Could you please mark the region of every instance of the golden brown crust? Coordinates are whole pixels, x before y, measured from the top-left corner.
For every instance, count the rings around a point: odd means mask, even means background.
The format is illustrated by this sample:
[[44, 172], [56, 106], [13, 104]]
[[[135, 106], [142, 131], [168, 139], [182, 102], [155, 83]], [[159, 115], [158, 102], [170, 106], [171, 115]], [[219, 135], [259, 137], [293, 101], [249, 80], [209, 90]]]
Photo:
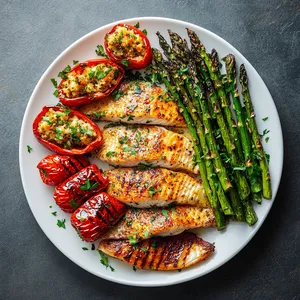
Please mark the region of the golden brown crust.
[[184, 233], [173, 237], [153, 238], [142, 241], [135, 245], [130, 245], [129, 240], [105, 240], [100, 242], [98, 249], [109, 255], [119, 259], [140, 269], [163, 270], [165, 271], [186, 268], [206, 259], [214, 252], [214, 246], [198, 237], [192, 233]]
[[155, 205], [163, 207], [168, 205], [173, 202], [182, 205], [189, 205], [203, 207], [210, 207], [207, 197], [200, 181], [184, 173], [176, 172], [162, 168], [151, 168], [144, 170], [140, 170], [137, 168], [116, 168], [118, 169], [109, 170], [106, 174], [109, 180], [109, 184], [107, 190], [108, 193], [115, 197], [120, 201], [128, 205], [138, 207], [149, 207]]
[[[182, 127], [186, 127], [186, 123], [180, 113], [177, 104], [171, 100], [161, 87], [153, 85], [147, 82], [124, 82], [119, 86], [120, 96], [117, 100], [110, 96], [98, 102], [94, 102], [80, 108], [81, 113], [82, 112], [92, 119], [96, 121], [100, 119], [104, 121], [117, 121], [121, 120], [127, 123], [133, 123], [170, 126]], [[137, 85], [139, 89], [136, 88]]]
[[103, 239], [126, 239], [130, 236], [137, 240], [147, 239], [156, 235], [170, 235], [177, 234], [187, 229], [202, 227], [209, 227], [216, 226], [213, 209], [209, 208], [203, 208], [187, 206], [176, 206], [176, 207], [160, 209], [162, 208], [138, 209], [130, 208], [119, 223], [102, 236]]

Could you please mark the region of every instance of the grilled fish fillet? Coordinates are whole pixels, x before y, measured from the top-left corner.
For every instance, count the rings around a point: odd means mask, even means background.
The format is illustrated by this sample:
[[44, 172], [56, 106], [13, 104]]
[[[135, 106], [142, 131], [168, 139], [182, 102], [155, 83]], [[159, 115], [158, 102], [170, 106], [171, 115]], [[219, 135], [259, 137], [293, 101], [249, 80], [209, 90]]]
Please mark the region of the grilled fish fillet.
[[162, 207], [167, 206], [171, 203], [183, 205], [189, 205], [203, 207], [210, 207], [209, 203], [202, 185], [200, 181], [184, 173], [176, 172], [161, 168], [153, 168], [144, 170], [140, 170], [136, 168], [121, 168], [107, 171], [106, 174], [109, 180], [109, 184], [107, 190], [108, 193], [127, 205], [142, 208], [147, 208], [155, 206], [159, 206]]
[[163, 236], [179, 234], [185, 230], [194, 228], [216, 226], [213, 210], [210, 208], [203, 208], [187, 206], [176, 206], [176, 207], [161, 209], [162, 208], [140, 209], [136, 209], [130, 208], [119, 222], [106, 233], [102, 237], [102, 239], [126, 239], [130, 237], [136, 240], [136, 241], [149, 238], [158, 235]]
[[115, 96], [110, 96], [100, 101], [89, 104], [80, 108], [81, 111], [93, 120], [111, 121], [113, 122], [122, 120], [123, 122], [130, 123], [146, 124], [167, 126], [186, 127], [186, 123], [180, 113], [177, 104], [171, 100], [166, 92], [159, 86], [155, 86], [148, 82], [138, 81], [140, 82], [125, 82], [121, 84]]
[[192, 141], [183, 135], [174, 132], [158, 126], [133, 126], [120, 125], [104, 129], [103, 132], [104, 142], [98, 153], [98, 158], [112, 165], [132, 167], [130, 166], [136, 166], [140, 163], [149, 163], [170, 169], [187, 171], [198, 174], [199, 170], [198, 166], [194, 164], [193, 160], [194, 152]]
[[98, 249], [111, 256], [119, 259], [140, 269], [162, 270], [166, 271], [186, 268], [206, 259], [214, 252], [215, 248], [212, 244], [203, 240], [192, 233], [187, 233], [187, 232], [173, 237], [157, 238], [148, 239], [140, 242], [136, 245], [131, 245], [128, 240], [105, 240], [100, 242]]

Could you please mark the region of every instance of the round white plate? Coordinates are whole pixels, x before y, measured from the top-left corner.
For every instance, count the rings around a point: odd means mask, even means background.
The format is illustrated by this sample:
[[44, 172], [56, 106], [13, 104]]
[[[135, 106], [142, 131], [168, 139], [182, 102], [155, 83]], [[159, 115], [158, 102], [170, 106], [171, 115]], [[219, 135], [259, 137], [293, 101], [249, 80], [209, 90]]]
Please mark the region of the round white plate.
[[[139, 286], [164, 286], [184, 282], [204, 275], [218, 268], [238, 253], [251, 239], [263, 223], [273, 203], [280, 181], [283, 163], [283, 143], [281, 126], [277, 111], [269, 91], [261, 78], [252, 66], [237, 50], [224, 40], [211, 32], [195, 25], [177, 20], [152, 17], [145, 17], [119, 21], [97, 29], [83, 37], [66, 49], [50, 66], [43, 75], [36, 86], [30, 99], [25, 113], [21, 130], [19, 151], [21, 176], [26, 196], [33, 214], [43, 231], [58, 249], [74, 262], [86, 270], [102, 278], [123, 284]], [[264, 200], [262, 206], [254, 205], [259, 221], [252, 227], [232, 221], [224, 232], [219, 232], [215, 229], [201, 229], [196, 231], [202, 238], [210, 242], [215, 243], [216, 251], [214, 255], [206, 261], [181, 272], [162, 272], [138, 270], [134, 272], [131, 266], [112, 258], [108, 260], [115, 270], [113, 273], [102, 265], [97, 251], [83, 251], [82, 246], [91, 249], [91, 245], [81, 241], [69, 222], [70, 215], [62, 212], [56, 205], [52, 197], [53, 188], [45, 185], [41, 182], [36, 165], [49, 151], [37, 142], [32, 133], [32, 122], [43, 106], [57, 103], [58, 99], [52, 95], [54, 90], [50, 78], [55, 77], [67, 64], [72, 65], [73, 60], [83, 61], [97, 57], [95, 53], [96, 46], [103, 43], [104, 34], [113, 26], [120, 22], [128, 23], [133, 25], [140, 21], [140, 29], [146, 28], [152, 47], [159, 47], [155, 33], [159, 31], [166, 37], [168, 37], [167, 31], [168, 27], [187, 39], [185, 28], [189, 27], [196, 32], [209, 52], [213, 47], [218, 51], [220, 58], [231, 52], [236, 56], [237, 64], [245, 63], [249, 77], [251, 93], [255, 107], [257, 121], [260, 133], [266, 128], [270, 130], [268, 143], [264, 143], [265, 151], [270, 154], [270, 170], [272, 181], [273, 200], [269, 201]], [[66, 219], [66, 230], [56, 226], [57, 219]], [[33, 149], [31, 153], [26, 152], [29, 144]], [[50, 213], [57, 210], [56, 218]], [[268, 115], [268, 121], [261, 120]], [[105, 167], [98, 160], [99, 167]]]

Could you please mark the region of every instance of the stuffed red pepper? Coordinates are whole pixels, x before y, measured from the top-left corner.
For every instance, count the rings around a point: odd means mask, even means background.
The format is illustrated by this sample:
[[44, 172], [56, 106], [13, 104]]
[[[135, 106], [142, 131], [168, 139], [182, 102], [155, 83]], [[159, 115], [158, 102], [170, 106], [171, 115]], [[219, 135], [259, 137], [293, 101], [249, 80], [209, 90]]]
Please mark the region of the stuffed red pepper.
[[104, 192], [103, 192], [92, 197], [73, 213], [71, 217], [71, 223], [78, 233], [81, 238], [85, 241], [89, 242], [93, 242], [100, 238], [102, 234], [106, 232], [111, 226], [115, 225], [124, 214], [126, 210], [126, 206], [115, 198]]
[[58, 206], [64, 211], [70, 213], [74, 212], [78, 207], [84, 203], [87, 199], [105, 189], [108, 184], [108, 180], [95, 164], [91, 165], [86, 167], [63, 182], [56, 187], [53, 196]]
[[149, 40], [145, 34], [141, 31], [133, 26], [126, 24], [117, 24], [112, 28], [110, 32], [106, 34], [104, 41], [104, 45], [108, 56], [115, 62], [123, 65], [131, 69], [142, 69], [151, 63], [152, 59], [152, 51]]
[[61, 103], [67, 106], [77, 106], [90, 103], [94, 100], [99, 100], [111, 94], [121, 81], [124, 75], [124, 71], [122, 67], [107, 59], [94, 59], [75, 65], [65, 76], [66, 78], [61, 81], [58, 87], [58, 95]]
[[71, 176], [90, 164], [88, 158], [83, 155], [71, 156], [52, 154], [45, 157], [38, 163], [37, 167], [39, 170], [41, 179], [45, 184], [53, 186], [57, 185], [67, 179]]
[[45, 106], [33, 122], [33, 132], [38, 141], [47, 148], [59, 154], [72, 155], [79, 155], [87, 153], [99, 148], [103, 140], [102, 132], [96, 124], [80, 112], [57, 106]]

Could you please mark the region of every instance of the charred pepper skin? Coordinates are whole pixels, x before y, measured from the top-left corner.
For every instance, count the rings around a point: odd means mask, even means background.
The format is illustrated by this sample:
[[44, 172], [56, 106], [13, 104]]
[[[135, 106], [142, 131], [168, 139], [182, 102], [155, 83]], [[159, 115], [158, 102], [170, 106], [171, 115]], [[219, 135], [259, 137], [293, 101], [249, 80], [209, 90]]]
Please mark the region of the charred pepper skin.
[[37, 167], [39, 170], [41, 179], [44, 183], [48, 185], [55, 186], [59, 184], [67, 179], [82, 169], [90, 164], [89, 160], [86, 156], [82, 155], [73, 156], [50, 154], [45, 157], [38, 163]]
[[57, 204], [63, 211], [68, 213], [72, 213], [88, 199], [94, 195], [104, 190], [108, 185], [108, 180], [103, 174], [101, 170], [94, 164], [88, 166], [77, 173], [57, 186], [55, 189], [53, 197]]
[[102, 192], [92, 197], [87, 201], [72, 214], [71, 219], [71, 223], [81, 238], [85, 241], [89, 242], [93, 242], [100, 238], [102, 234], [106, 232], [110, 227], [115, 225], [120, 219], [126, 211], [126, 206], [115, 198], [104, 192]]

